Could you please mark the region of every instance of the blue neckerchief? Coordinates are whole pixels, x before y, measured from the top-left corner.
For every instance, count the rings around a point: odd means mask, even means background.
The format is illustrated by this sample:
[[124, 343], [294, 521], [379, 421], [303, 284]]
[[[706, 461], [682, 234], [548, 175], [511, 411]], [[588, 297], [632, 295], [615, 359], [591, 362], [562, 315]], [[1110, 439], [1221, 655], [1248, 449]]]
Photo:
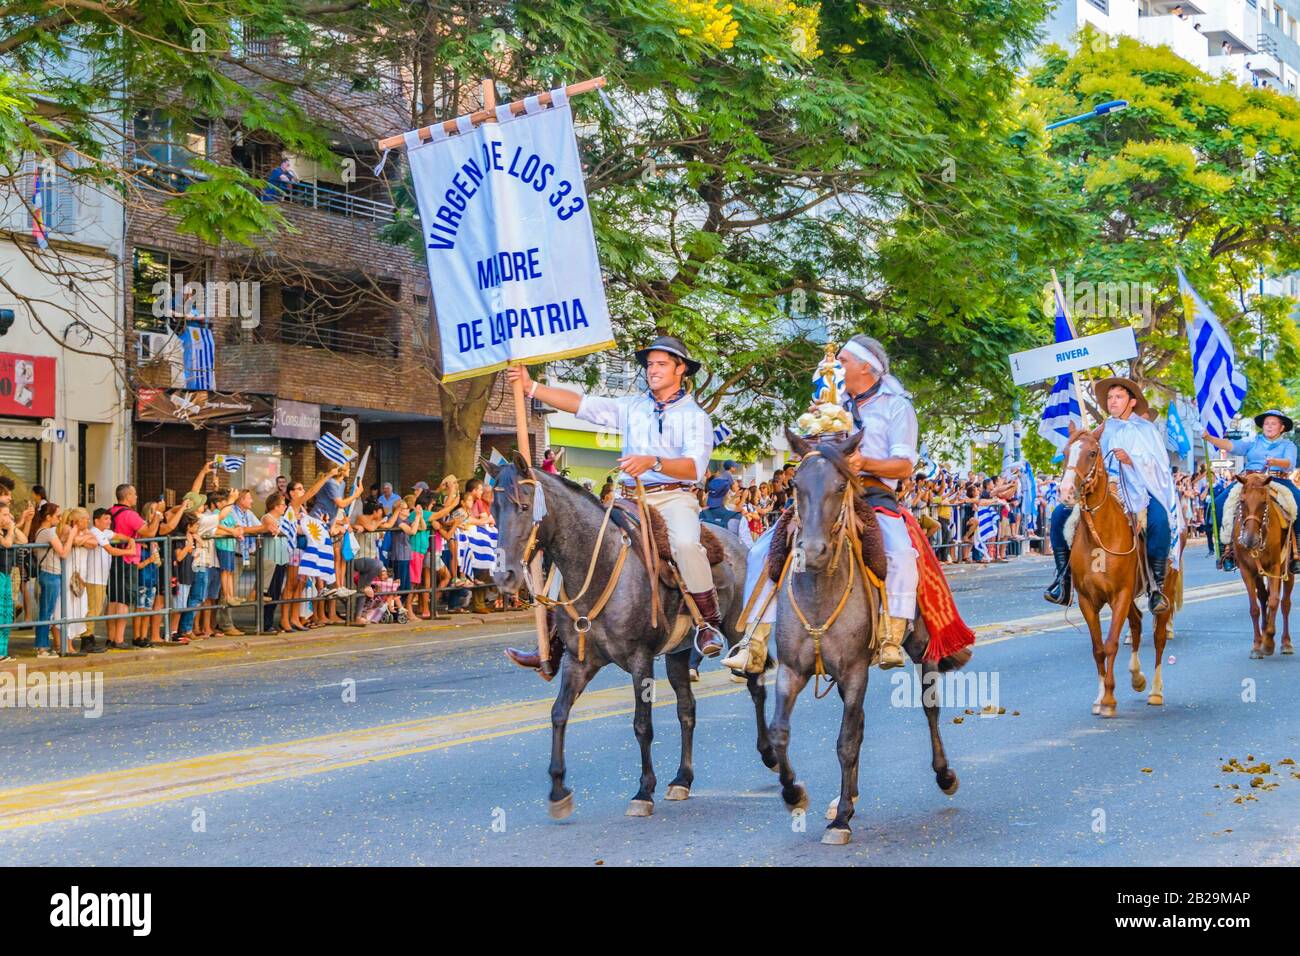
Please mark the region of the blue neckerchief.
[[860, 429], [864, 424], [858, 409], [860, 403], [866, 401], [878, 392], [884, 379], [878, 379], [870, 388], [859, 394], [849, 396], [848, 401], [848, 410], [852, 416], [855, 427]]
[[663, 424], [665, 411], [668, 406], [676, 402], [685, 396], [686, 392], [684, 385], [676, 391], [667, 401], [661, 402], [655, 397], [652, 391], [647, 390], [647, 394], [650, 398], [654, 406], [654, 412], [658, 426], [658, 433], [663, 434]]

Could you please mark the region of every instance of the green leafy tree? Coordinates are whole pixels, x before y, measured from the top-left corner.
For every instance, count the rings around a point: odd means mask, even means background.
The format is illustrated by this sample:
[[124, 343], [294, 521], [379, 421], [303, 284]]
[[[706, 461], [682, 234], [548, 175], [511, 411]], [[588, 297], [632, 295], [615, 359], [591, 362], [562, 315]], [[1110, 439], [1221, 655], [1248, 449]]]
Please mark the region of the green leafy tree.
[[1109, 99], [1127, 99], [1129, 109], [1101, 120], [1071, 125], [1051, 134], [1052, 187], [1073, 199], [1087, 224], [1084, 241], [1061, 277], [1073, 290], [1080, 335], [1133, 324], [1140, 351], [1129, 370], [1156, 406], [1163, 406], [1176, 390], [1190, 395], [1192, 382], [1184, 305], [1178, 293], [1174, 267], [1180, 265], [1230, 333], [1250, 384], [1243, 414], [1292, 403], [1283, 379], [1300, 355], [1291, 297], [1254, 295], [1261, 275], [1276, 276], [1300, 269], [1300, 103], [1271, 89], [1240, 85], [1228, 78], [1212, 79], [1164, 47], [1152, 48], [1128, 38], [1107, 38], [1085, 30], [1074, 55], [1052, 48], [1031, 78], [1025, 100], [1041, 117], [1075, 115]]

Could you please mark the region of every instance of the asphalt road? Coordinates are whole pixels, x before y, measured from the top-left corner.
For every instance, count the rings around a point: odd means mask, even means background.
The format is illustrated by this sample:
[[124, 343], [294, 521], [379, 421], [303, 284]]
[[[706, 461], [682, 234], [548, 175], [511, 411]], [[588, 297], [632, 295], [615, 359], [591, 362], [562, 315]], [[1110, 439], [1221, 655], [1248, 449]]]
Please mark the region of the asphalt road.
[[[793, 715], [792, 760], [812, 794], [812, 811], [801, 821], [785, 812], [773, 774], [757, 760], [749, 697], [713, 665], [699, 685], [695, 791], [685, 803], [662, 799], [677, 764], [678, 730], [666, 682], [654, 710], [659, 800], [650, 819], [623, 815], [639, 774], [628, 677], [609, 668], [593, 682], [569, 726], [568, 765], [577, 811], [562, 823], [547, 817], [550, 686], [503, 660], [501, 646], [531, 639], [524, 623], [357, 632], [310, 643], [202, 655], [168, 667], [107, 666], [102, 717], [91, 720], [72, 710], [0, 710], [0, 858], [8, 864], [609, 864], [1258, 865], [1300, 863], [1300, 766], [1300, 732], [1290, 715], [1300, 700], [1300, 657], [1248, 660], [1250, 626], [1244, 592], [1193, 548], [1188, 559], [1188, 594], [1164, 668], [1166, 704], [1152, 708], [1120, 678], [1118, 717], [1106, 721], [1090, 714], [1096, 685], [1088, 640], [1075, 609], [1067, 616], [1040, 600], [1050, 569], [1041, 558], [953, 574], [959, 607], [981, 636], [970, 669], [1005, 714], [981, 718], [978, 700], [945, 711], [941, 729], [961, 791], [947, 798], [933, 784], [924, 716], [919, 708], [890, 705], [902, 692], [885, 672], [871, 677], [854, 841], [846, 847], [820, 846], [821, 810], [838, 791], [838, 696], [815, 702], [806, 690]], [[1154, 666], [1148, 628], [1141, 659], [1149, 681]], [[1254, 772], [1220, 769], [1231, 759]]]

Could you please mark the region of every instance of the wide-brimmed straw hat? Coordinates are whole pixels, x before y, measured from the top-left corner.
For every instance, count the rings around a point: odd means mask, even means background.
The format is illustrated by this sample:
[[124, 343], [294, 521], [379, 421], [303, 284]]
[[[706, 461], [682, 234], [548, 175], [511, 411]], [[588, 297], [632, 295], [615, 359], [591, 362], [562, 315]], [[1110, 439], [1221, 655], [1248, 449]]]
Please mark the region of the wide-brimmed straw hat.
[[1139, 386], [1130, 378], [1115, 376], [1101, 380], [1094, 385], [1094, 396], [1100, 408], [1105, 408], [1107, 395], [1112, 387], [1119, 386], [1127, 390], [1137, 403], [1133, 413], [1146, 418], [1149, 409], [1149, 405]]
[[1270, 416], [1278, 418], [1283, 423], [1283, 433], [1292, 431], [1294, 427], [1294, 423], [1291, 418], [1279, 410], [1275, 409], [1270, 409], [1255, 416], [1254, 421], [1257, 427], [1262, 430], [1264, 419]]
[[652, 351], [663, 351], [681, 358], [686, 366], [686, 373], [687, 377], [695, 375], [701, 366], [701, 363], [690, 358], [686, 347], [680, 338], [673, 336], [659, 336], [647, 347], [636, 351], [635, 356], [638, 363], [644, 368], [647, 364], [648, 355]]

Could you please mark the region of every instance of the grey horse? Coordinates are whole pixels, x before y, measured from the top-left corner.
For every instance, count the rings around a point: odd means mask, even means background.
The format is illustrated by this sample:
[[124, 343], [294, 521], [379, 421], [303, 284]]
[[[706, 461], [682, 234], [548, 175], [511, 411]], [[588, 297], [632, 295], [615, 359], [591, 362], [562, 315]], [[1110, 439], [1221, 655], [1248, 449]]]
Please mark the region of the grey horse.
[[[578, 660], [579, 643], [574, 624], [564, 612], [556, 614], [565, 648], [559, 674], [559, 689], [552, 713], [551, 787], [548, 810], [558, 820], [572, 814], [574, 799], [565, 782], [564, 738], [570, 711], [579, 695], [602, 667], [613, 662], [631, 675], [635, 702], [634, 729], [640, 747], [642, 770], [639, 787], [626, 812], [633, 817], [651, 815], [656, 784], [651, 758], [654, 659], [667, 646], [681, 602], [680, 592], [659, 586], [662, 614], [652, 628], [650, 583], [635, 535], [622, 517], [608, 527], [598, 553], [590, 590], [574, 605], [579, 614], [589, 613], [609, 580], [625, 542], [631, 547], [611, 598], [585, 634], [585, 660]], [[605, 510], [596, 497], [568, 479], [530, 467], [516, 453], [509, 464], [487, 466], [495, 481], [492, 509], [499, 537], [493, 581], [504, 594], [517, 594], [526, 579], [522, 553], [534, 528], [535, 496], [541, 490], [546, 514], [536, 526], [536, 544], [560, 570], [568, 595], [576, 595], [587, 577]], [[681, 735], [681, 764], [666, 793], [666, 800], [686, 800], [694, 779], [692, 741], [696, 718], [688, 661], [692, 631], [688, 633], [676, 650], [665, 656], [667, 676], [676, 696]], [[726, 549], [725, 561], [713, 568], [724, 632], [729, 644], [735, 644], [745, 575], [745, 548], [735, 536], [719, 529], [714, 532]], [[756, 674], [746, 682], [755, 707], [758, 752], [769, 769], [776, 765], [764, 717], [766, 690]]]
[[[815, 446], [787, 430], [790, 446], [804, 458], [794, 476], [798, 522], [796, 546], [803, 550], [803, 572], [792, 570], [778, 595], [774, 632], [779, 656], [773, 717], [769, 731], [777, 756], [782, 798], [790, 812], [806, 810], [810, 799], [804, 785], [796, 779], [788, 754], [790, 719], [796, 699], [815, 672], [815, 641], [791, 602], [791, 596], [809, 624], [816, 628], [830, 620], [845, 593], [854, 560], [846, 546], [831, 572], [835, 528], [850, 474], [842, 456], [857, 448], [860, 432], [843, 441], [822, 441]], [[851, 840], [850, 822], [858, 792], [858, 765], [864, 730], [863, 703], [870, 669], [873, 628], [870, 606], [860, 582], [855, 579], [844, 607], [821, 638], [824, 665], [842, 699], [843, 709], [837, 749], [841, 770], [840, 796], [826, 810], [830, 821], [821, 842], [840, 845]], [[921, 661], [930, 639], [918, 614], [915, 628], [903, 646], [912, 660], [921, 663], [924, 711], [929, 725], [933, 768], [939, 789], [950, 796], [958, 790], [958, 776], [948, 766], [938, 728], [939, 708], [934, 692], [938, 672], [959, 668], [971, 657], [968, 650], [934, 663]]]

